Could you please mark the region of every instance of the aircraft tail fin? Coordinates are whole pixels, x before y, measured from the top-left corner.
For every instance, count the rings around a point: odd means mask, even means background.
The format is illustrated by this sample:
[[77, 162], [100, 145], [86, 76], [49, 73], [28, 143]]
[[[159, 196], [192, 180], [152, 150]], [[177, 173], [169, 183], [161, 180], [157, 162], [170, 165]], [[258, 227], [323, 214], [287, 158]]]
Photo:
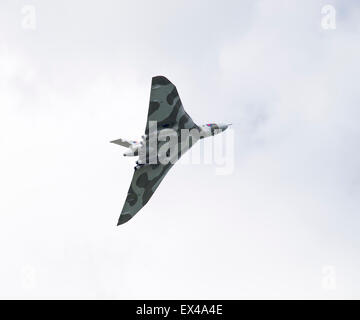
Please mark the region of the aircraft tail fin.
[[138, 143], [136, 142], [138, 141], [133, 141], [122, 139], [121, 138], [116, 140], [110, 141], [110, 142], [115, 144], [123, 146], [128, 148], [133, 145]]

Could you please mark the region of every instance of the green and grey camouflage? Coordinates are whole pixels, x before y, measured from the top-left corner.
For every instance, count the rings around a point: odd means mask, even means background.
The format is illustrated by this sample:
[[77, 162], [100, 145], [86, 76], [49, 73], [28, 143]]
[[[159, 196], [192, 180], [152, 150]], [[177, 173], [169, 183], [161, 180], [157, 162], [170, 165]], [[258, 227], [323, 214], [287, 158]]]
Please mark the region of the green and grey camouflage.
[[[200, 139], [214, 135], [225, 130], [229, 126], [225, 124], [208, 124], [200, 126], [196, 125], [189, 115], [185, 111], [176, 88], [168, 79], [162, 76], [157, 76], [152, 78], [150, 100], [145, 132], [141, 142], [119, 139], [112, 142], [128, 148], [130, 150], [123, 156], [139, 156], [128, 193], [121, 213], [118, 221], [118, 225], [122, 224], [130, 220], [149, 200], [156, 190], [167, 173], [178, 159]], [[164, 137], [170, 137], [175, 134], [176, 136], [175, 145], [172, 146]], [[167, 150], [163, 158], [167, 158], [168, 161], [161, 161], [160, 156], [160, 150]], [[191, 132], [184, 138], [183, 132]], [[176, 150], [175, 156], [170, 154], [172, 150]]]

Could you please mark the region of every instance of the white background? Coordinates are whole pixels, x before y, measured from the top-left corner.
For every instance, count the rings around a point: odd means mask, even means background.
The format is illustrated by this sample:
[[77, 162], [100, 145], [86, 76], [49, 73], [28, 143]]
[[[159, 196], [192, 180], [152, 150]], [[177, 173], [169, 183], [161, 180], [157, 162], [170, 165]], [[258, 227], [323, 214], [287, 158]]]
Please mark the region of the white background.
[[[360, 10], [357, 1], [198, 1], [18, 1], [1, 0], [0, 8], [0, 298], [200, 298], [204, 299], [279, 298], [360, 298], [359, 256], [360, 200], [359, 104]], [[129, 223], [115, 227], [133, 174], [134, 159], [122, 157], [123, 149], [108, 142], [118, 138], [138, 139], [143, 133], [148, 105], [151, 76], [162, 74], [176, 84], [185, 108], [197, 123], [218, 122], [235, 122], [235, 171], [231, 175], [217, 176], [212, 165], [175, 165], [148, 204]], [[330, 3], [336, 8], [336, 30], [324, 30], [321, 26], [321, 7]], [[34, 5], [36, 16], [36, 29], [24, 28], [23, 5]], [[326, 283], [329, 269], [333, 273], [330, 287]]]

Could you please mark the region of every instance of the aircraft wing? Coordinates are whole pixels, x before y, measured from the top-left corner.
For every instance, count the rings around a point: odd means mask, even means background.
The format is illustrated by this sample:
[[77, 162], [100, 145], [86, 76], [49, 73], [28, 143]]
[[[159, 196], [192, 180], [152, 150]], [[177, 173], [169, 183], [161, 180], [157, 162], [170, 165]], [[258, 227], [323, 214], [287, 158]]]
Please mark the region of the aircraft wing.
[[[175, 85], [171, 83], [168, 79], [162, 76], [157, 76], [152, 78], [150, 98], [145, 134], [149, 135], [149, 121], [157, 121], [157, 131], [167, 128], [171, 128], [175, 130], [198, 128], [189, 115], [185, 112]], [[135, 170], [128, 193], [126, 200], [119, 218], [118, 225], [125, 223], [133, 217], [149, 200], [161, 182], [164, 177], [173, 165], [169, 162], [167, 165], [159, 164], [147, 164], [140, 167]], [[158, 142], [158, 148], [162, 145]]]
[[171, 128], [175, 130], [184, 129], [189, 129], [198, 128], [189, 115], [185, 111], [176, 88], [168, 79], [162, 76], [157, 76], [152, 78], [150, 98], [145, 134], [148, 135], [149, 131], [149, 121], [157, 121], [157, 129], [158, 131], [165, 128]]
[[130, 187], [128, 191], [127, 197], [120, 216], [118, 221], [118, 225], [122, 224], [130, 220], [149, 200], [173, 164], [169, 163], [165, 165], [158, 163], [160, 164], [151, 164], [145, 165], [141, 167], [134, 172]]

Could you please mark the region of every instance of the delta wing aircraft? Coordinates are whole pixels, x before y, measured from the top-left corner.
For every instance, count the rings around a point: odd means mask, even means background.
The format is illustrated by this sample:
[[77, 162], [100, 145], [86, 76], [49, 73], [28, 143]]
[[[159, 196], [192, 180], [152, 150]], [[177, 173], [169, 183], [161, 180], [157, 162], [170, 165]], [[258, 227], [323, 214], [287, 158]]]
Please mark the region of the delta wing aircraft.
[[[130, 220], [149, 200], [167, 173], [178, 159], [200, 139], [212, 136], [227, 129], [230, 124], [218, 124], [212, 123], [198, 126], [185, 111], [176, 88], [168, 79], [163, 76], [154, 76], [152, 80], [148, 113], [145, 131], [141, 141], [133, 141], [121, 139], [115, 140], [110, 142], [123, 146], [129, 149], [122, 155], [127, 156], [139, 156], [128, 192], [127, 197], [118, 221], [118, 225], [122, 224]], [[167, 136], [174, 143], [169, 143]]]

